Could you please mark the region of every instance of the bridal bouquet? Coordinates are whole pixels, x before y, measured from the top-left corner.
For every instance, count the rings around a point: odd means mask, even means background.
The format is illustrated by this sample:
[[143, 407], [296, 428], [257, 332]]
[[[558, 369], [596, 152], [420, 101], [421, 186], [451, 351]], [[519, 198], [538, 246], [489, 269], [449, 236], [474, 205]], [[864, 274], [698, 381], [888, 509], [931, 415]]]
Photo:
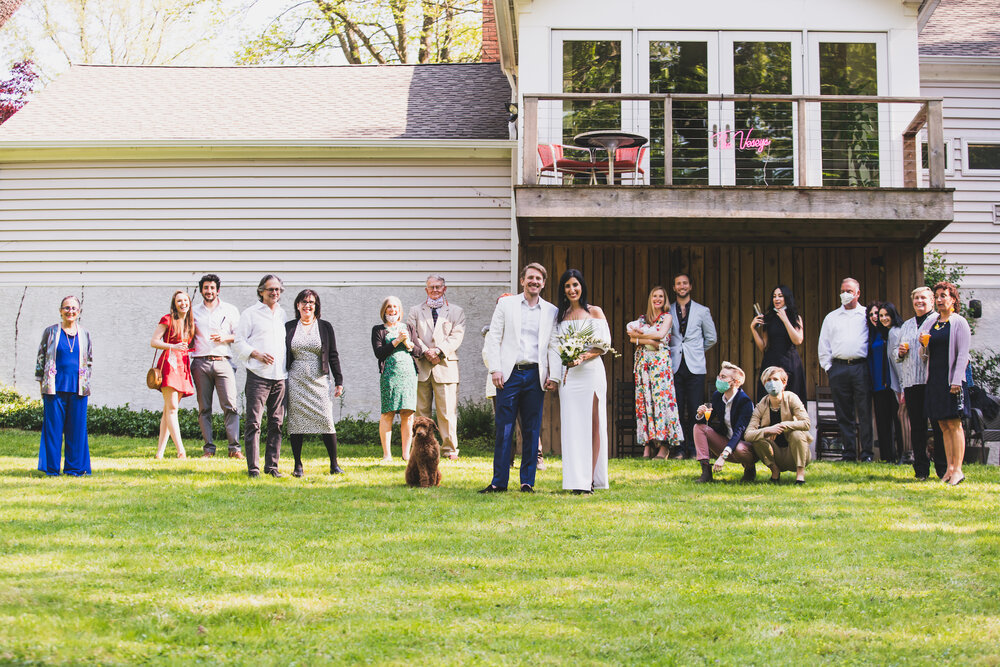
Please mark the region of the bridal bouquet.
[[595, 334], [592, 324], [589, 323], [578, 329], [571, 329], [557, 337], [557, 350], [565, 368], [563, 379], [564, 384], [568, 373], [570, 364], [581, 358], [583, 354], [593, 348], [601, 348], [617, 357], [621, 355], [615, 349], [608, 346], [606, 342]]

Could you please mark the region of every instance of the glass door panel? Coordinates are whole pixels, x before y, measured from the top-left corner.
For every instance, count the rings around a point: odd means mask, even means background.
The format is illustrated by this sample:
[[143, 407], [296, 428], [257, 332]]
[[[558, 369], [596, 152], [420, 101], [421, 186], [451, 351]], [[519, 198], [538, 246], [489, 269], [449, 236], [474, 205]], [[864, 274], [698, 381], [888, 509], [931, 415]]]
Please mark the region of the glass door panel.
[[[876, 103], [822, 103], [821, 108], [821, 132], [822, 184], [828, 186], [878, 187], [880, 182], [879, 157], [879, 111]], [[877, 56], [875, 43], [819, 42], [819, 82], [821, 95], [877, 95]]]
[[[646, 93], [715, 93], [719, 91], [717, 68], [717, 33], [675, 32], [643, 32], [639, 57], [639, 80]], [[709, 129], [711, 122], [717, 124], [718, 103], [674, 101], [671, 118], [673, 131], [671, 139], [672, 161], [672, 183], [680, 185], [707, 185], [711, 182], [718, 182], [717, 164], [711, 164], [709, 149]], [[664, 164], [666, 144], [664, 114], [664, 103], [654, 101], [647, 104], [640, 120], [640, 133], [648, 133], [650, 141], [649, 160], [650, 184], [661, 185], [665, 183]]]

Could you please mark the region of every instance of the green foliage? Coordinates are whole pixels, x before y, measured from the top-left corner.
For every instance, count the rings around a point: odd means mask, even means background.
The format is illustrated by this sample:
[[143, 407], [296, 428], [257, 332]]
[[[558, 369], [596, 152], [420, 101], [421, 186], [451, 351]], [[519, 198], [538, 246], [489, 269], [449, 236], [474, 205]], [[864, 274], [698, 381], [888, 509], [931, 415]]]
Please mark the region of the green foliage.
[[981, 386], [989, 393], [993, 395], [1000, 395], [1000, 354], [988, 347], [984, 350], [971, 350], [970, 354], [972, 373], [975, 384]]
[[465, 440], [476, 438], [482, 438], [492, 441], [495, 436], [495, 426], [493, 408], [489, 401], [476, 402], [471, 400], [467, 400], [458, 404], [458, 434], [460, 439]]
[[940, 282], [949, 282], [958, 288], [962, 303], [959, 313], [968, 321], [971, 333], [975, 335], [977, 322], [971, 315], [967, 302], [975, 296], [972, 290], [963, 293], [961, 289], [961, 282], [966, 274], [966, 266], [949, 262], [945, 253], [937, 249], [932, 249], [924, 252], [924, 277], [926, 286], [933, 289], [934, 285]]

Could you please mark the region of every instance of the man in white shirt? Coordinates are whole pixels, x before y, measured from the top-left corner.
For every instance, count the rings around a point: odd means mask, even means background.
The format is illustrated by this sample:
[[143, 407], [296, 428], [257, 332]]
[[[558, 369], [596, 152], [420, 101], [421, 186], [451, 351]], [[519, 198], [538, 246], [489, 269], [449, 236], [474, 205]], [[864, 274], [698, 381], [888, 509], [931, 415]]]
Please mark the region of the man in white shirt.
[[845, 278], [842, 282], [840, 291], [841, 307], [829, 313], [824, 319], [819, 336], [818, 357], [820, 365], [828, 374], [831, 392], [843, 445], [843, 460], [852, 461], [856, 459], [859, 443], [856, 433], [860, 433], [861, 461], [869, 462], [873, 461], [873, 447], [870, 384], [867, 362], [868, 332], [865, 309], [859, 305], [860, 287], [858, 281], [852, 278]]
[[242, 313], [236, 335], [235, 345], [238, 356], [247, 369], [245, 392], [247, 412], [244, 435], [249, 477], [260, 476], [259, 461], [260, 427], [265, 405], [268, 418], [264, 467], [264, 472], [275, 477], [282, 477], [278, 469], [284, 408], [286, 368], [285, 351], [285, 323], [288, 318], [284, 310], [278, 304], [283, 288], [282, 282], [276, 275], [268, 274], [261, 279], [257, 289], [259, 303], [248, 308]]
[[212, 422], [213, 397], [216, 392], [223, 412], [230, 458], [243, 459], [239, 437], [239, 418], [235, 372], [232, 360], [232, 345], [239, 320], [239, 312], [235, 306], [222, 301], [219, 295], [221, 288], [220, 278], [214, 274], [206, 274], [199, 280], [199, 288], [203, 301], [191, 310], [197, 328], [194, 349], [191, 355], [191, 372], [196, 387], [199, 412], [199, 423], [204, 442], [202, 459], [214, 457], [216, 453]]
[[522, 294], [500, 298], [496, 307], [484, 344], [483, 356], [496, 390], [496, 432], [493, 480], [480, 493], [505, 492], [508, 486], [514, 426], [520, 416], [523, 452], [520, 472], [521, 492], [533, 492], [537, 466], [537, 452], [545, 389], [555, 388], [556, 381], [549, 378], [548, 344], [555, 322], [558, 308], [540, 297], [546, 278], [545, 269], [539, 263], [529, 263], [521, 272]]

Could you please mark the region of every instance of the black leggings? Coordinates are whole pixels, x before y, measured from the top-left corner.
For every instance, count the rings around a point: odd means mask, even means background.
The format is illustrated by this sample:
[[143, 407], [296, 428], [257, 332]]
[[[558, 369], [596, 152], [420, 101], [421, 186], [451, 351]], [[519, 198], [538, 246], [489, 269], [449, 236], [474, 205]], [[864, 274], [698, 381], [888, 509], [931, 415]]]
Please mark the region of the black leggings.
[[[327, 450], [330, 460], [330, 464], [331, 470], [338, 466], [337, 457], [337, 436], [335, 432], [330, 434], [322, 434], [322, 438]], [[292, 449], [296, 468], [302, 468], [302, 463], [301, 458], [304, 436], [303, 434], [290, 434], [289, 437]]]
[[891, 389], [886, 389], [873, 392], [874, 411], [881, 461], [886, 462], [896, 462], [897, 457], [902, 454], [902, 431], [898, 413], [899, 405], [895, 392]]

